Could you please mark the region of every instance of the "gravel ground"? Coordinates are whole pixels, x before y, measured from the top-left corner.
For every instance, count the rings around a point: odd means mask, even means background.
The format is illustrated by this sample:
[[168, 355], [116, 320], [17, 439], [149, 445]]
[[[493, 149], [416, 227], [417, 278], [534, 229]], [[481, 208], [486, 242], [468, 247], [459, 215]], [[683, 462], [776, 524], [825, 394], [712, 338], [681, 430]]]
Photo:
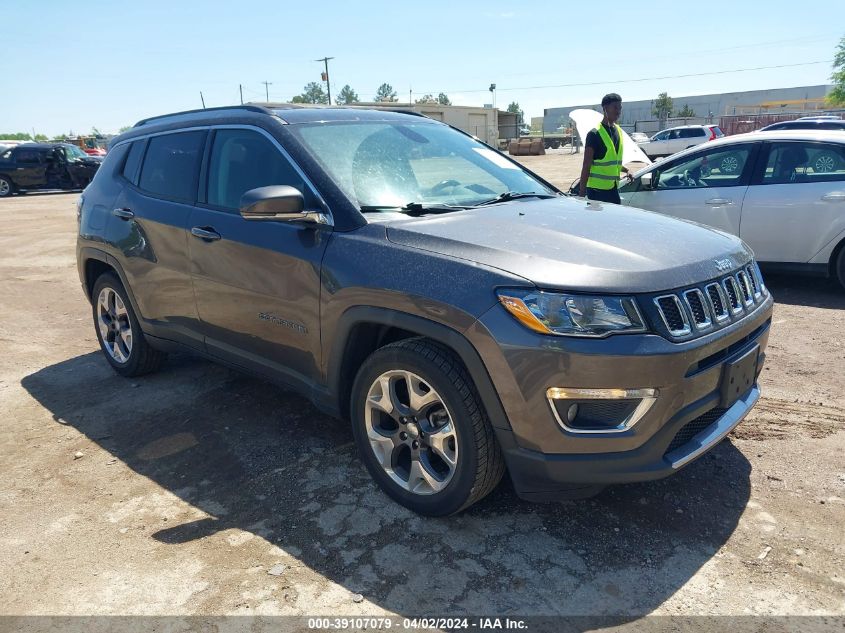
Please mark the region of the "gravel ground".
[[[589, 501], [538, 506], [519, 501], [506, 480], [491, 496], [456, 518], [422, 519], [391, 502], [374, 487], [356, 456], [347, 424], [320, 414], [304, 399], [255, 379], [188, 356], [172, 356], [161, 373], [131, 381], [114, 375], [98, 351], [88, 305], [80, 290], [74, 259], [75, 194], [44, 194], [0, 200], [0, 531], [0, 614], [373, 614], [424, 615], [489, 614], [614, 614], [633, 619], [646, 614], [845, 614], [845, 336], [845, 294], [827, 281], [774, 277], [766, 279], [777, 300], [760, 404], [728, 440], [674, 477], [657, 482], [611, 488]], [[559, 150], [524, 162], [563, 187], [578, 173], [580, 157]]]

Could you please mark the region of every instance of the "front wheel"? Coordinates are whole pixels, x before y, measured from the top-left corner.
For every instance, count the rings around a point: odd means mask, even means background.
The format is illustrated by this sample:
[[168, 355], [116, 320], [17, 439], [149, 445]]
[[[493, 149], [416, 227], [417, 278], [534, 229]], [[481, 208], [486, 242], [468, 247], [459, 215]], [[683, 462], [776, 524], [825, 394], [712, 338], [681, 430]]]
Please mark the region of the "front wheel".
[[117, 373], [126, 377], [138, 376], [156, 371], [164, 360], [165, 354], [151, 347], [145, 338], [131, 304], [128, 300], [126, 292], [117, 276], [112, 273], [105, 273], [96, 280], [92, 296], [93, 318], [97, 337], [106, 359]]
[[840, 250], [836, 259], [834, 271], [837, 279], [843, 291], [845, 291], [845, 247], [840, 249]]
[[475, 386], [459, 359], [449, 350], [427, 339], [415, 338], [390, 344], [374, 352], [363, 364], [354, 382], [351, 401], [353, 432], [360, 455], [374, 480], [395, 501], [421, 515], [442, 516], [453, 514], [471, 505], [491, 492], [500, 481], [504, 471], [504, 459]]

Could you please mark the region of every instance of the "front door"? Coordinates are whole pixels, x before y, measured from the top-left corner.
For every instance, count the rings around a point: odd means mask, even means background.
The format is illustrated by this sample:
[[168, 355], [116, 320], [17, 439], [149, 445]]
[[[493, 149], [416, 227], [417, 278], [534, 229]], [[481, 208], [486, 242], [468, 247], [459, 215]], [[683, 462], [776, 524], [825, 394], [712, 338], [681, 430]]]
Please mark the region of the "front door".
[[703, 150], [669, 163], [660, 170], [652, 170], [652, 178], [657, 177], [652, 189], [640, 187], [635, 193], [626, 195], [626, 204], [707, 225], [737, 235], [740, 231], [740, 216], [752, 162], [754, 145], [747, 143]]
[[330, 229], [283, 222], [246, 220], [239, 213], [239, 201], [244, 192], [259, 187], [273, 185], [291, 185], [303, 193], [307, 209], [316, 209], [320, 203], [301, 175], [284, 154], [276, 142], [255, 129], [234, 128], [215, 130], [209, 154], [204, 202], [191, 213], [189, 245], [197, 308], [208, 353], [232, 362], [263, 371], [272, 370], [280, 378], [297, 386], [309, 387], [317, 378], [320, 356], [319, 304], [321, 262], [330, 236]]
[[756, 174], [743, 203], [740, 235], [753, 249], [759, 261], [805, 263], [845, 229], [845, 148], [844, 144], [800, 141], [784, 141], [765, 144], [764, 168]]

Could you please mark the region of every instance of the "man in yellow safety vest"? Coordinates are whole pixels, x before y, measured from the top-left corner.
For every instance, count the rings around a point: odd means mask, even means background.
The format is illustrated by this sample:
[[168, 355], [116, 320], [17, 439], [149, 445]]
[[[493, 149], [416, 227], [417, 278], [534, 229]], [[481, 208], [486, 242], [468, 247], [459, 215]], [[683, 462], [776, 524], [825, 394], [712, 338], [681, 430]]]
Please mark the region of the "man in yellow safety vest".
[[604, 96], [601, 103], [604, 115], [600, 124], [588, 133], [585, 142], [584, 158], [579, 186], [579, 195], [588, 199], [620, 204], [620, 197], [617, 189], [621, 172], [625, 172], [630, 181], [632, 176], [628, 169], [622, 165], [622, 135], [616, 121], [620, 118], [622, 110], [622, 99], [617, 93], [611, 93]]

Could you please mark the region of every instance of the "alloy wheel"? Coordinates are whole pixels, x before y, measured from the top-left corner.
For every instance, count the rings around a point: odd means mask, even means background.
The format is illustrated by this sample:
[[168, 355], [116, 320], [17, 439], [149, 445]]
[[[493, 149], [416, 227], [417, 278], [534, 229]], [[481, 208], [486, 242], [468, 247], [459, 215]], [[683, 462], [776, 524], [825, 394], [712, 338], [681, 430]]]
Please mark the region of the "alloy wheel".
[[11, 191], [10, 185], [8, 181], [4, 179], [0, 179], [0, 197], [4, 197], [9, 195]]
[[131, 325], [127, 309], [122, 299], [113, 288], [105, 287], [100, 291], [97, 302], [97, 323], [104, 348], [111, 357], [119, 363], [126, 363], [131, 355], [133, 342]]
[[365, 418], [367, 437], [374, 455], [386, 474], [402, 488], [415, 494], [428, 495], [440, 492], [448, 485], [455, 473], [458, 461], [458, 441], [451, 415], [441, 397], [428, 382], [412, 372], [401, 370], [383, 372], [371, 385], [366, 399]]

